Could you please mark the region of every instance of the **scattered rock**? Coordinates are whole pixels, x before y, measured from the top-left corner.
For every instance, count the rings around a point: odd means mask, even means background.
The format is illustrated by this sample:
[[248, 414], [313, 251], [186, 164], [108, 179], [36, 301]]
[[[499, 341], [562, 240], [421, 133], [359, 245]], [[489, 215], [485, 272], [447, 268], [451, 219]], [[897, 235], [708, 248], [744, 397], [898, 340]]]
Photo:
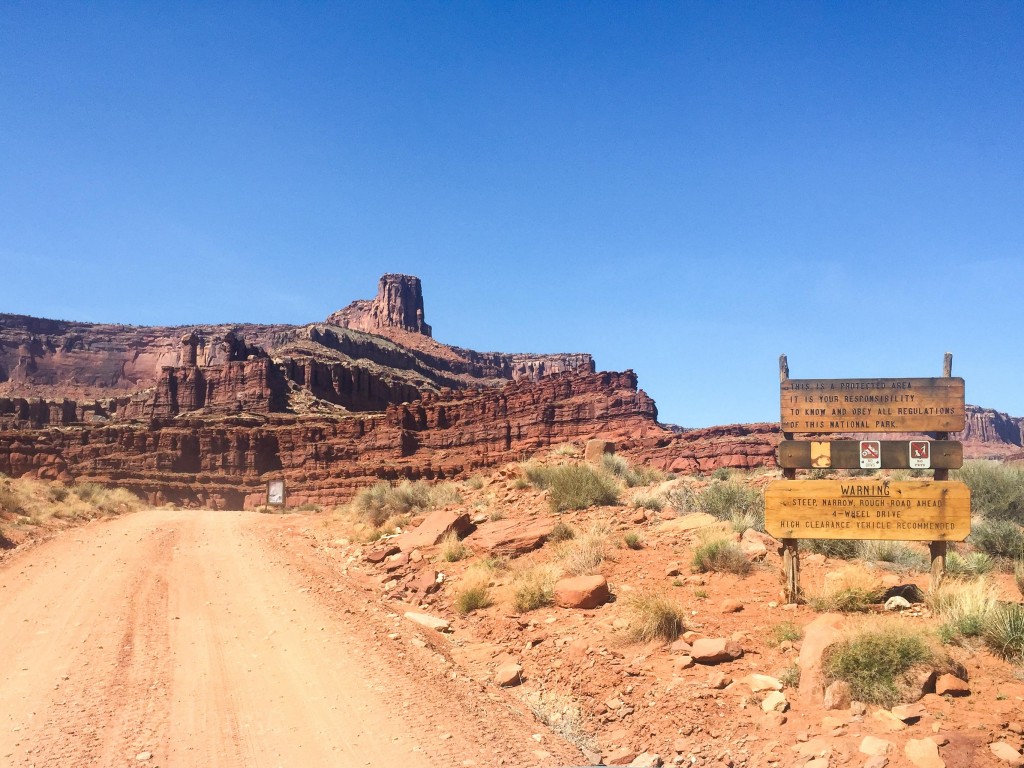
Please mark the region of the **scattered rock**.
[[673, 661], [673, 668], [679, 670], [692, 668], [695, 664], [693, 659], [689, 654], [684, 654], [677, 657]]
[[878, 710], [872, 713], [871, 717], [877, 721], [887, 729], [894, 732], [906, 729], [907, 725], [903, 721], [888, 710]]
[[433, 630], [441, 632], [447, 631], [450, 627], [450, 623], [446, 620], [423, 613], [410, 611], [404, 613], [404, 617], [412, 622]]
[[908, 760], [917, 768], [945, 768], [945, 761], [940, 757], [937, 744], [930, 738], [911, 739], [905, 744], [904, 753]]
[[887, 740], [869, 735], [863, 738], [859, 747], [859, 751], [864, 754], [870, 756], [885, 756], [893, 749], [894, 744]]
[[388, 545], [381, 547], [375, 547], [364, 552], [363, 557], [366, 561], [375, 564], [383, 562], [386, 558], [399, 552], [400, 547], [392, 545]]
[[692, 645], [691, 655], [695, 662], [703, 664], [716, 664], [737, 659], [743, 655], [743, 651], [739, 644], [732, 640], [720, 638], [716, 639], [698, 639]]
[[657, 768], [663, 764], [662, 758], [657, 754], [645, 752], [639, 755], [632, 761], [628, 764], [632, 768]]
[[665, 572], [665, 577], [671, 577], [678, 576], [682, 573], [681, 566], [677, 563], [671, 563], [666, 567]]
[[753, 693], [771, 690], [776, 691], [782, 690], [783, 686], [781, 682], [776, 678], [767, 675], [759, 674], [752, 674], [747, 676], [740, 681], [748, 686]]
[[762, 727], [770, 731], [776, 731], [787, 722], [788, 719], [786, 715], [780, 712], [774, 711], [766, 713], [762, 722]]
[[636, 751], [623, 746], [608, 753], [603, 756], [603, 764], [609, 766], [627, 766], [639, 755]]
[[508, 663], [500, 666], [496, 671], [493, 679], [496, 684], [501, 687], [511, 687], [519, 685], [523, 682], [523, 678], [522, 674], [523, 670], [522, 666], [516, 663]]
[[789, 704], [784, 694], [780, 691], [770, 691], [761, 702], [761, 707], [764, 712], [784, 712], [788, 710]]
[[497, 555], [511, 557], [521, 555], [538, 548], [543, 545], [555, 524], [554, 520], [549, 517], [526, 522], [514, 519], [503, 520], [485, 524], [467, 538], [467, 542], [475, 548]]
[[745, 531], [741, 537], [740, 542], [740, 548], [749, 560], [754, 561], [759, 561], [764, 559], [767, 555], [770, 549], [777, 548], [779, 544], [775, 539], [768, 535], [750, 528]]
[[801, 698], [806, 704], [816, 704], [824, 694], [824, 684], [822, 670], [822, 656], [827, 648], [842, 639], [841, 628], [844, 622], [843, 616], [834, 614], [823, 614], [805, 626], [800, 652], [797, 663], [801, 671], [799, 687]]
[[967, 682], [951, 674], [946, 673], [938, 677], [935, 683], [935, 693], [939, 695], [958, 697], [970, 695], [971, 691]]
[[891, 612], [905, 610], [911, 608], [911, 603], [904, 598], [898, 595], [894, 595], [885, 601], [884, 605], [884, 609]]
[[409, 555], [405, 553], [399, 553], [399, 554], [385, 561], [384, 566], [385, 570], [390, 573], [399, 569], [407, 565], [410, 561]]
[[594, 576], [582, 576], [559, 580], [555, 585], [554, 592], [555, 605], [565, 608], [593, 609], [608, 601], [610, 594], [607, 581], [603, 576], [596, 575]]
[[689, 654], [692, 649], [690, 643], [682, 639], [679, 639], [672, 643], [669, 649], [670, 653], [678, 653]]
[[151, 760], [153, 756], [151, 752], [147, 751], [138, 753], [135, 759], [140, 762], [147, 761]]
[[442, 509], [433, 511], [427, 515], [419, 526], [412, 530], [408, 530], [391, 540], [405, 552], [410, 552], [414, 549], [433, 546], [439, 543], [447, 533], [454, 532], [461, 538], [472, 532], [473, 527], [468, 514], [457, 510], [446, 510]]
[[720, 610], [723, 614], [739, 612], [743, 610], [743, 603], [736, 599], [731, 598], [725, 600], [721, 603]]
[[851, 689], [847, 682], [838, 680], [831, 683], [824, 691], [823, 704], [825, 710], [840, 710], [849, 708], [851, 700]]
[[928, 712], [923, 705], [918, 703], [908, 704], [893, 706], [890, 712], [901, 720], [908, 723], [918, 719]]
[[732, 678], [720, 672], [716, 672], [711, 675], [708, 680], [708, 687], [712, 689], [719, 690], [723, 689], [732, 683]]
[[925, 598], [924, 594], [918, 586], [914, 584], [902, 584], [892, 586], [886, 590], [882, 599], [886, 602], [893, 597], [900, 597], [911, 604], [924, 602]]
[[888, 766], [889, 762], [888, 758], [884, 756], [872, 756], [864, 764], [863, 768], [885, 768]]
[[700, 529], [718, 525], [720, 521], [716, 518], [709, 514], [700, 512], [694, 512], [670, 520], [664, 521], [658, 524], [657, 529], [660, 532], [682, 532]]
[[998, 741], [990, 744], [989, 746], [992, 753], [996, 758], [1015, 768], [1021, 768], [1024, 764], [1024, 758], [1018, 750], [1008, 743], [1004, 741]]
[[615, 443], [611, 441], [596, 439], [591, 439], [586, 442], [584, 452], [584, 458], [587, 462], [594, 463], [600, 463], [604, 454], [615, 454]]
[[407, 588], [412, 591], [425, 596], [435, 592], [441, 587], [437, 580], [437, 572], [433, 569], [429, 568], [419, 572], [410, 579], [406, 584]]

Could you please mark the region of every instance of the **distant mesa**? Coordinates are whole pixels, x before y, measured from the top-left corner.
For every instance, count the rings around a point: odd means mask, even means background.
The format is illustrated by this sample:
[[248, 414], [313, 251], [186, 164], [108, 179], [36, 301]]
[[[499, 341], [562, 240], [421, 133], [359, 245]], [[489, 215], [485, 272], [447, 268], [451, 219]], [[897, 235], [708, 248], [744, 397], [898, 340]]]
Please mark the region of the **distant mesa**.
[[371, 300], [357, 300], [327, 317], [326, 323], [369, 333], [377, 333], [389, 329], [399, 329], [432, 337], [431, 327], [424, 320], [424, 302], [421, 282], [418, 277], [401, 274], [386, 274], [379, 278], [377, 296]]

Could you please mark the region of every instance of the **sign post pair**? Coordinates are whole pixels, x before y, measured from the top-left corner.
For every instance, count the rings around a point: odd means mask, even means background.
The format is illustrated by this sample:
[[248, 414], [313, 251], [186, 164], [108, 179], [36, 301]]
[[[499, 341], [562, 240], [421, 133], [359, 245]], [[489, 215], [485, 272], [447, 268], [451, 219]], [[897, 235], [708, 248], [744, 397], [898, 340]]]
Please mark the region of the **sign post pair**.
[[[868, 539], [929, 541], [932, 558], [932, 588], [936, 588], [944, 575], [946, 542], [964, 540], [970, 532], [970, 490], [962, 483], [948, 481], [948, 471], [963, 466], [962, 444], [947, 440], [948, 433], [965, 429], [964, 380], [951, 376], [952, 356], [947, 353], [942, 378], [790, 380], [787, 356], [780, 356], [781, 421], [784, 438], [777, 453], [784, 480], [770, 484], [765, 493], [766, 531], [782, 541], [786, 600], [794, 603], [800, 598], [798, 539]], [[856, 476], [839, 480], [796, 480], [796, 469], [839, 469], [862, 470], [892, 469], [933, 470], [934, 479], [901, 481]], [[932, 432], [935, 439], [886, 440], [868, 439], [794, 441], [794, 433], [821, 435], [851, 433], [863, 435], [886, 433]]]

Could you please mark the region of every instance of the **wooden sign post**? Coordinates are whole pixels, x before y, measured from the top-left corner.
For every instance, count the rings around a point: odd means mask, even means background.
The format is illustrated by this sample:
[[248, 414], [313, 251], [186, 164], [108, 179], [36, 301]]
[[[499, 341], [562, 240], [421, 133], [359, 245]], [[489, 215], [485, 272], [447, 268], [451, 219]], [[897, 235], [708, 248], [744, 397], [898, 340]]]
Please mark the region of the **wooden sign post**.
[[[780, 356], [780, 402], [783, 437], [777, 456], [785, 480], [771, 484], [765, 492], [766, 531], [781, 540], [786, 602], [800, 601], [798, 539], [868, 539], [929, 541], [931, 557], [931, 587], [936, 590], [944, 577], [947, 541], [963, 541], [970, 533], [970, 491], [964, 484], [948, 482], [948, 470], [963, 466], [962, 444], [947, 440], [949, 431], [963, 431], [966, 417], [963, 379], [951, 377], [952, 355], [946, 352], [942, 378], [790, 380], [787, 356]], [[933, 469], [934, 480], [891, 481], [887, 479], [811, 480], [796, 481], [797, 468], [870, 469]], [[933, 431], [936, 439], [886, 440], [795, 441], [793, 432], [821, 434], [840, 432], [871, 433]]]

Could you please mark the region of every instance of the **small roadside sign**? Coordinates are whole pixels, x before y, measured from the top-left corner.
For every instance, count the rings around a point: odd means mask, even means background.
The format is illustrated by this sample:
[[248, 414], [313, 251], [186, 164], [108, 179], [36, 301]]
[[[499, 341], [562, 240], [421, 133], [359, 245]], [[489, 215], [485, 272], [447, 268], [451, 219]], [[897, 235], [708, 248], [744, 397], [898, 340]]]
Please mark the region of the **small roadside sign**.
[[925, 440], [909, 441], [909, 452], [910, 456], [909, 461], [910, 468], [917, 469], [927, 469], [931, 467], [931, 460], [930, 441]]
[[881, 446], [880, 441], [860, 441], [860, 469], [881, 469]]
[[284, 506], [285, 502], [285, 484], [284, 480], [269, 480], [267, 486], [267, 506]]

